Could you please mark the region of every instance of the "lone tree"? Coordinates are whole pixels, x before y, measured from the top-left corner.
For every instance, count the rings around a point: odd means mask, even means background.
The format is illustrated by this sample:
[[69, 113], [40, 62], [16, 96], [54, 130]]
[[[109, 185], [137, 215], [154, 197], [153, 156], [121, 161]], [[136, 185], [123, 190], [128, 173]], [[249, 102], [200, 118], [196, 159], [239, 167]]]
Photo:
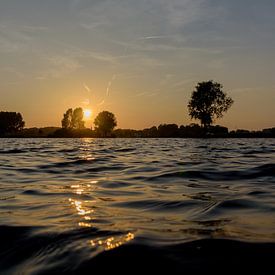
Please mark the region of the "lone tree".
[[110, 135], [113, 130], [117, 125], [117, 122], [114, 114], [110, 112], [106, 111], [101, 111], [97, 116], [94, 121], [95, 127], [96, 132], [101, 136], [106, 137], [110, 136]]
[[191, 99], [188, 104], [189, 115], [190, 115], [192, 119], [197, 119], [201, 121], [201, 125], [206, 129], [210, 127], [213, 122], [215, 118], [221, 118], [226, 111], [230, 108], [234, 101], [222, 91], [223, 86], [220, 84], [211, 80], [204, 82], [199, 82], [196, 87], [192, 94]]
[[80, 107], [73, 110], [72, 108], [68, 109], [64, 115], [63, 114], [63, 118], [61, 122], [62, 126], [62, 128], [69, 129], [81, 129], [85, 128], [85, 123], [83, 120], [83, 109]]
[[20, 113], [12, 112], [0, 112], [0, 135], [8, 133], [15, 133], [23, 129], [25, 122], [24, 122], [21, 114]]

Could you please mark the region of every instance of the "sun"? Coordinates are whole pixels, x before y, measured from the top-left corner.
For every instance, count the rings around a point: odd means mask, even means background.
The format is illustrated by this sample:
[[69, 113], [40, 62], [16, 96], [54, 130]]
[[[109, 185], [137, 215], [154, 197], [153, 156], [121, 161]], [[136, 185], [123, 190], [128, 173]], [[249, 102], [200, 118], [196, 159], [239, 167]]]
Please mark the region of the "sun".
[[92, 110], [90, 109], [84, 109], [83, 114], [84, 114], [84, 118], [85, 120], [89, 120], [91, 118], [92, 114]]

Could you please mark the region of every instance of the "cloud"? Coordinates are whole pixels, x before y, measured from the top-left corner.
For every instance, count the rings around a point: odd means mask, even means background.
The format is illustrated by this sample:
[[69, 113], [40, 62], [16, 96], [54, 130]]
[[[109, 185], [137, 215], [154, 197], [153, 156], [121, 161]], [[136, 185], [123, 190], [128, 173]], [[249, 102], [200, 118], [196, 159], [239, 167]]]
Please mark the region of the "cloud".
[[35, 39], [37, 34], [48, 30], [48, 28], [44, 26], [23, 25], [19, 25], [13, 22], [0, 22], [0, 51], [8, 53], [20, 53], [30, 51], [33, 43]]
[[186, 25], [201, 18], [202, 14], [202, 4], [206, 1], [204, 0], [174, 0], [170, 1], [164, 1], [163, 5], [164, 5], [166, 12], [167, 19], [169, 23], [172, 27], [179, 28], [181, 28]]
[[31, 36], [30, 35], [23, 32], [16, 26], [8, 24], [0, 24], [0, 51], [5, 53], [12, 53], [21, 52], [27, 49], [30, 41], [31, 40]]
[[63, 76], [71, 73], [82, 67], [82, 65], [75, 59], [69, 56], [55, 55], [57, 56], [46, 57], [45, 60], [48, 65], [46, 66], [50, 69], [48, 69], [41, 74], [44, 77], [49, 78], [59, 78]]
[[90, 22], [88, 23], [81, 23], [80, 25], [83, 29], [88, 30], [90, 31], [95, 29], [101, 26], [102, 26], [106, 25], [102, 22]]
[[240, 88], [235, 88], [230, 90], [230, 93], [235, 94], [249, 93], [257, 91], [265, 90], [268, 88], [266, 87], [238, 87]]

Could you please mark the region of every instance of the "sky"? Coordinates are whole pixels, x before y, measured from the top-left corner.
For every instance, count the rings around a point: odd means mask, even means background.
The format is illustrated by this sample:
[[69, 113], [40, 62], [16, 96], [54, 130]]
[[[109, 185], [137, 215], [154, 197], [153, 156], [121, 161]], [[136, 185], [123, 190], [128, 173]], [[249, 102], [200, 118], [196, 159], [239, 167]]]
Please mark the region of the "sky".
[[[104, 0], [0, 0], [0, 110], [21, 112], [27, 127], [60, 126], [63, 113], [69, 108], [82, 107], [93, 111], [93, 120], [99, 111], [108, 110], [116, 115], [119, 128], [128, 128], [141, 129], [164, 123], [188, 124], [197, 121], [191, 121], [188, 115], [187, 105], [193, 90], [197, 83], [202, 81], [213, 80], [223, 84], [225, 92], [235, 100], [234, 104], [224, 117], [216, 122], [229, 128], [260, 129], [275, 126], [275, 0]], [[90, 126], [92, 121], [88, 120], [86, 126]]]

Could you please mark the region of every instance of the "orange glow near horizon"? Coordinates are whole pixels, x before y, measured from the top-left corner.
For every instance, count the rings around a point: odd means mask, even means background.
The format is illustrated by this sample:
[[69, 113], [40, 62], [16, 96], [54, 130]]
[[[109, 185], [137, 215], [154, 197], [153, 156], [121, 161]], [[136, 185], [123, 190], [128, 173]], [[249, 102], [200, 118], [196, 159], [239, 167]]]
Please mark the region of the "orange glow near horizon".
[[83, 113], [84, 115], [84, 120], [86, 120], [86, 121], [91, 119], [92, 115], [92, 113], [93, 113], [91, 109], [84, 109]]

